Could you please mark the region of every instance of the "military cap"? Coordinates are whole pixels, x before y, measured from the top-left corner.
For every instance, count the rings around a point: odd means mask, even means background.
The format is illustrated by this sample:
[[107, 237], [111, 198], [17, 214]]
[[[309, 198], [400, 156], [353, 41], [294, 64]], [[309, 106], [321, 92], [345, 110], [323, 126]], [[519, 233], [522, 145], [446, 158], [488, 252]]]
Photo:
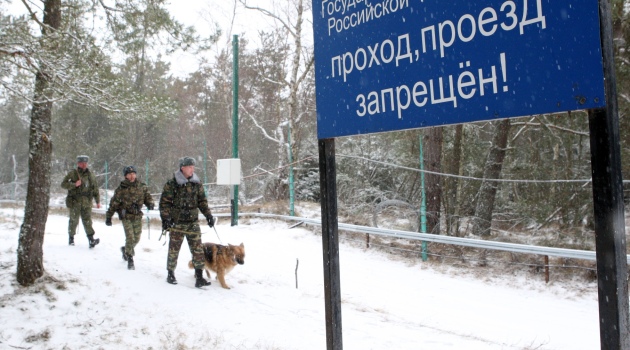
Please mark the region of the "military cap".
[[86, 164], [89, 160], [89, 157], [86, 155], [81, 155], [77, 156], [77, 162], [86, 162]]
[[194, 166], [196, 163], [195, 159], [191, 157], [184, 157], [180, 159], [179, 164], [180, 167], [189, 166]]
[[137, 172], [134, 166], [130, 165], [131, 166], [126, 166], [123, 170], [123, 175], [125, 176], [130, 173], [137, 173]]

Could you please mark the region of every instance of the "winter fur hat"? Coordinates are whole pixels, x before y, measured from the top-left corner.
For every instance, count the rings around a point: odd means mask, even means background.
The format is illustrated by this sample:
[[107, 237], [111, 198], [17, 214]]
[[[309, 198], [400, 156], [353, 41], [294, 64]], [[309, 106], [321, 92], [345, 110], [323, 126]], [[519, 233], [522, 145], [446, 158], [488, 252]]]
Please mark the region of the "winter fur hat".
[[137, 173], [137, 172], [134, 166], [130, 165], [131, 166], [126, 166], [123, 170], [123, 175], [125, 176], [130, 173]]
[[89, 160], [89, 157], [86, 155], [81, 155], [77, 156], [77, 162], [86, 162], [86, 164]]
[[196, 163], [195, 159], [191, 157], [184, 157], [180, 159], [179, 164], [180, 168], [186, 166], [194, 166]]

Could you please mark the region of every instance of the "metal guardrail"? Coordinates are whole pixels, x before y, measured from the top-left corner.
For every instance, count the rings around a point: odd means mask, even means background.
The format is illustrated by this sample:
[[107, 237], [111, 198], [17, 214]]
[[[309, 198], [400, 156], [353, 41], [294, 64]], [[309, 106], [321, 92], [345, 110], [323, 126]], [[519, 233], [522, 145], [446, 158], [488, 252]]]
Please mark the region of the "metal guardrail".
[[[456, 245], [476, 248], [498, 250], [510, 252], [540, 255], [596, 261], [596, 253], [592, 251], [536, 246], [521, 244], [501, 242], [448, 236], [444, 236], [431, 234], [371, 227], [340, 223], [338, 224], [339, 230], [362, 233], [366, 233], [390, 237], [439, 243]], [[301, 221], [309, 224], [321, 226], [321, 221], [318, 219], [314, 219], [281, 215], [261, 213], [239, 213], [239, 216], [249, 216], [274, 218], [292, 221]], [[214, 216], [229, 216], [229, 214], [218, 214]], [[627, 255], [627, 262], [630, 262], [630, 255]]]

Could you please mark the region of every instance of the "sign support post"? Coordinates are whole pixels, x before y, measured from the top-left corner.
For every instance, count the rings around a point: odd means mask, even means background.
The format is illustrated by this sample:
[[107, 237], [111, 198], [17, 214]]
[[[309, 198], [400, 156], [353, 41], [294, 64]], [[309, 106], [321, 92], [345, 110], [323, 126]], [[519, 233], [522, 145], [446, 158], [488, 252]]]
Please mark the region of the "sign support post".
[[617, 120], [603, 109], [589, 110], [589, 120], [591, 151], [592, 183], [595, 228], [595, 234], [597, 269], [600, 334], [601, 349], [630, 349], [628, 323], [629, 312], [625, 229], [619, 143], [613, 142], [616, 131], [610, 127], [612, 123]]
[[338, 219], [336, 181], [335, 139], [318, 139], [319, 156], [320, 190], [323, 257], [325, 301], [326, 335], [327, 350], [343, 350], [342, 337], [341, 302], [338, 227]]
[[617, 94], [612, 43], [612, 27], [611, 10], [607, 0], [599, 0], [600, 26], [606, 98], [606, 108], [601, 108], [589, 110], [589, 119], [592, 177], [592, 185], [594, 206], [595, 236], [597, 264], [600, 339], [601, 349], [630, 349], [628, 285], [624, 211], [621, 165]]

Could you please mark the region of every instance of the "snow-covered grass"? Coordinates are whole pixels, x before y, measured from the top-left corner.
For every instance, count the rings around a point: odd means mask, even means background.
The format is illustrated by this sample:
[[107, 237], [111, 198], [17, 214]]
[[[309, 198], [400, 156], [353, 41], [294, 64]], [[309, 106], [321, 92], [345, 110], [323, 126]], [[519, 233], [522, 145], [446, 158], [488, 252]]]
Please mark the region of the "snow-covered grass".
[[[15, 280], [18, 237], [22, 209], [1, 209], [0, 214], [0, 349], [326, 349], [326, 337], [321, 239], [318, 230], [300, 227], [289, 229], [290, 224], [272, 220], [244, 219], [232, 228], [224, 218], [216, 227], [222, 243], [244, 244], [246, 249], [245, 265], [235, 267], [226, 279], [232, 290], [223, 289], [214, 279], [211, 286], [200, 289], [194, 288], [193, 272], [186, 267], [190, 256], [187, 245], [183, 245], [176, 274], [179, 285], [165, 283], [167, 246], [160, 240], [157, 225], [146, 231], [136, 251], [136, 270], [128, 271], [119, 251], [124, 242], [122, 227], [116, 219], [110, 228], [95, 216], [95, 228], [102, 244], [90, 250], [80, 225], [75, 247], [67, 246], [67, 216], [54, 214], [49, 216], [44, 243], [44, 265], [48, 273], [33, 286], [21, 287]], [[527, 274], [509, 275], [476, 274], [473, 269], [461, 269], [395, 256], [342, 243], [340, 249], [343, 345], [347, 349], [593, 349], [599, 348], [597, 289], [594, 282], [574, 281], [545, 284], [540, 278], [529, 278]], [[219, 242], [214, 230], [204, 226], [202, 240]]]

